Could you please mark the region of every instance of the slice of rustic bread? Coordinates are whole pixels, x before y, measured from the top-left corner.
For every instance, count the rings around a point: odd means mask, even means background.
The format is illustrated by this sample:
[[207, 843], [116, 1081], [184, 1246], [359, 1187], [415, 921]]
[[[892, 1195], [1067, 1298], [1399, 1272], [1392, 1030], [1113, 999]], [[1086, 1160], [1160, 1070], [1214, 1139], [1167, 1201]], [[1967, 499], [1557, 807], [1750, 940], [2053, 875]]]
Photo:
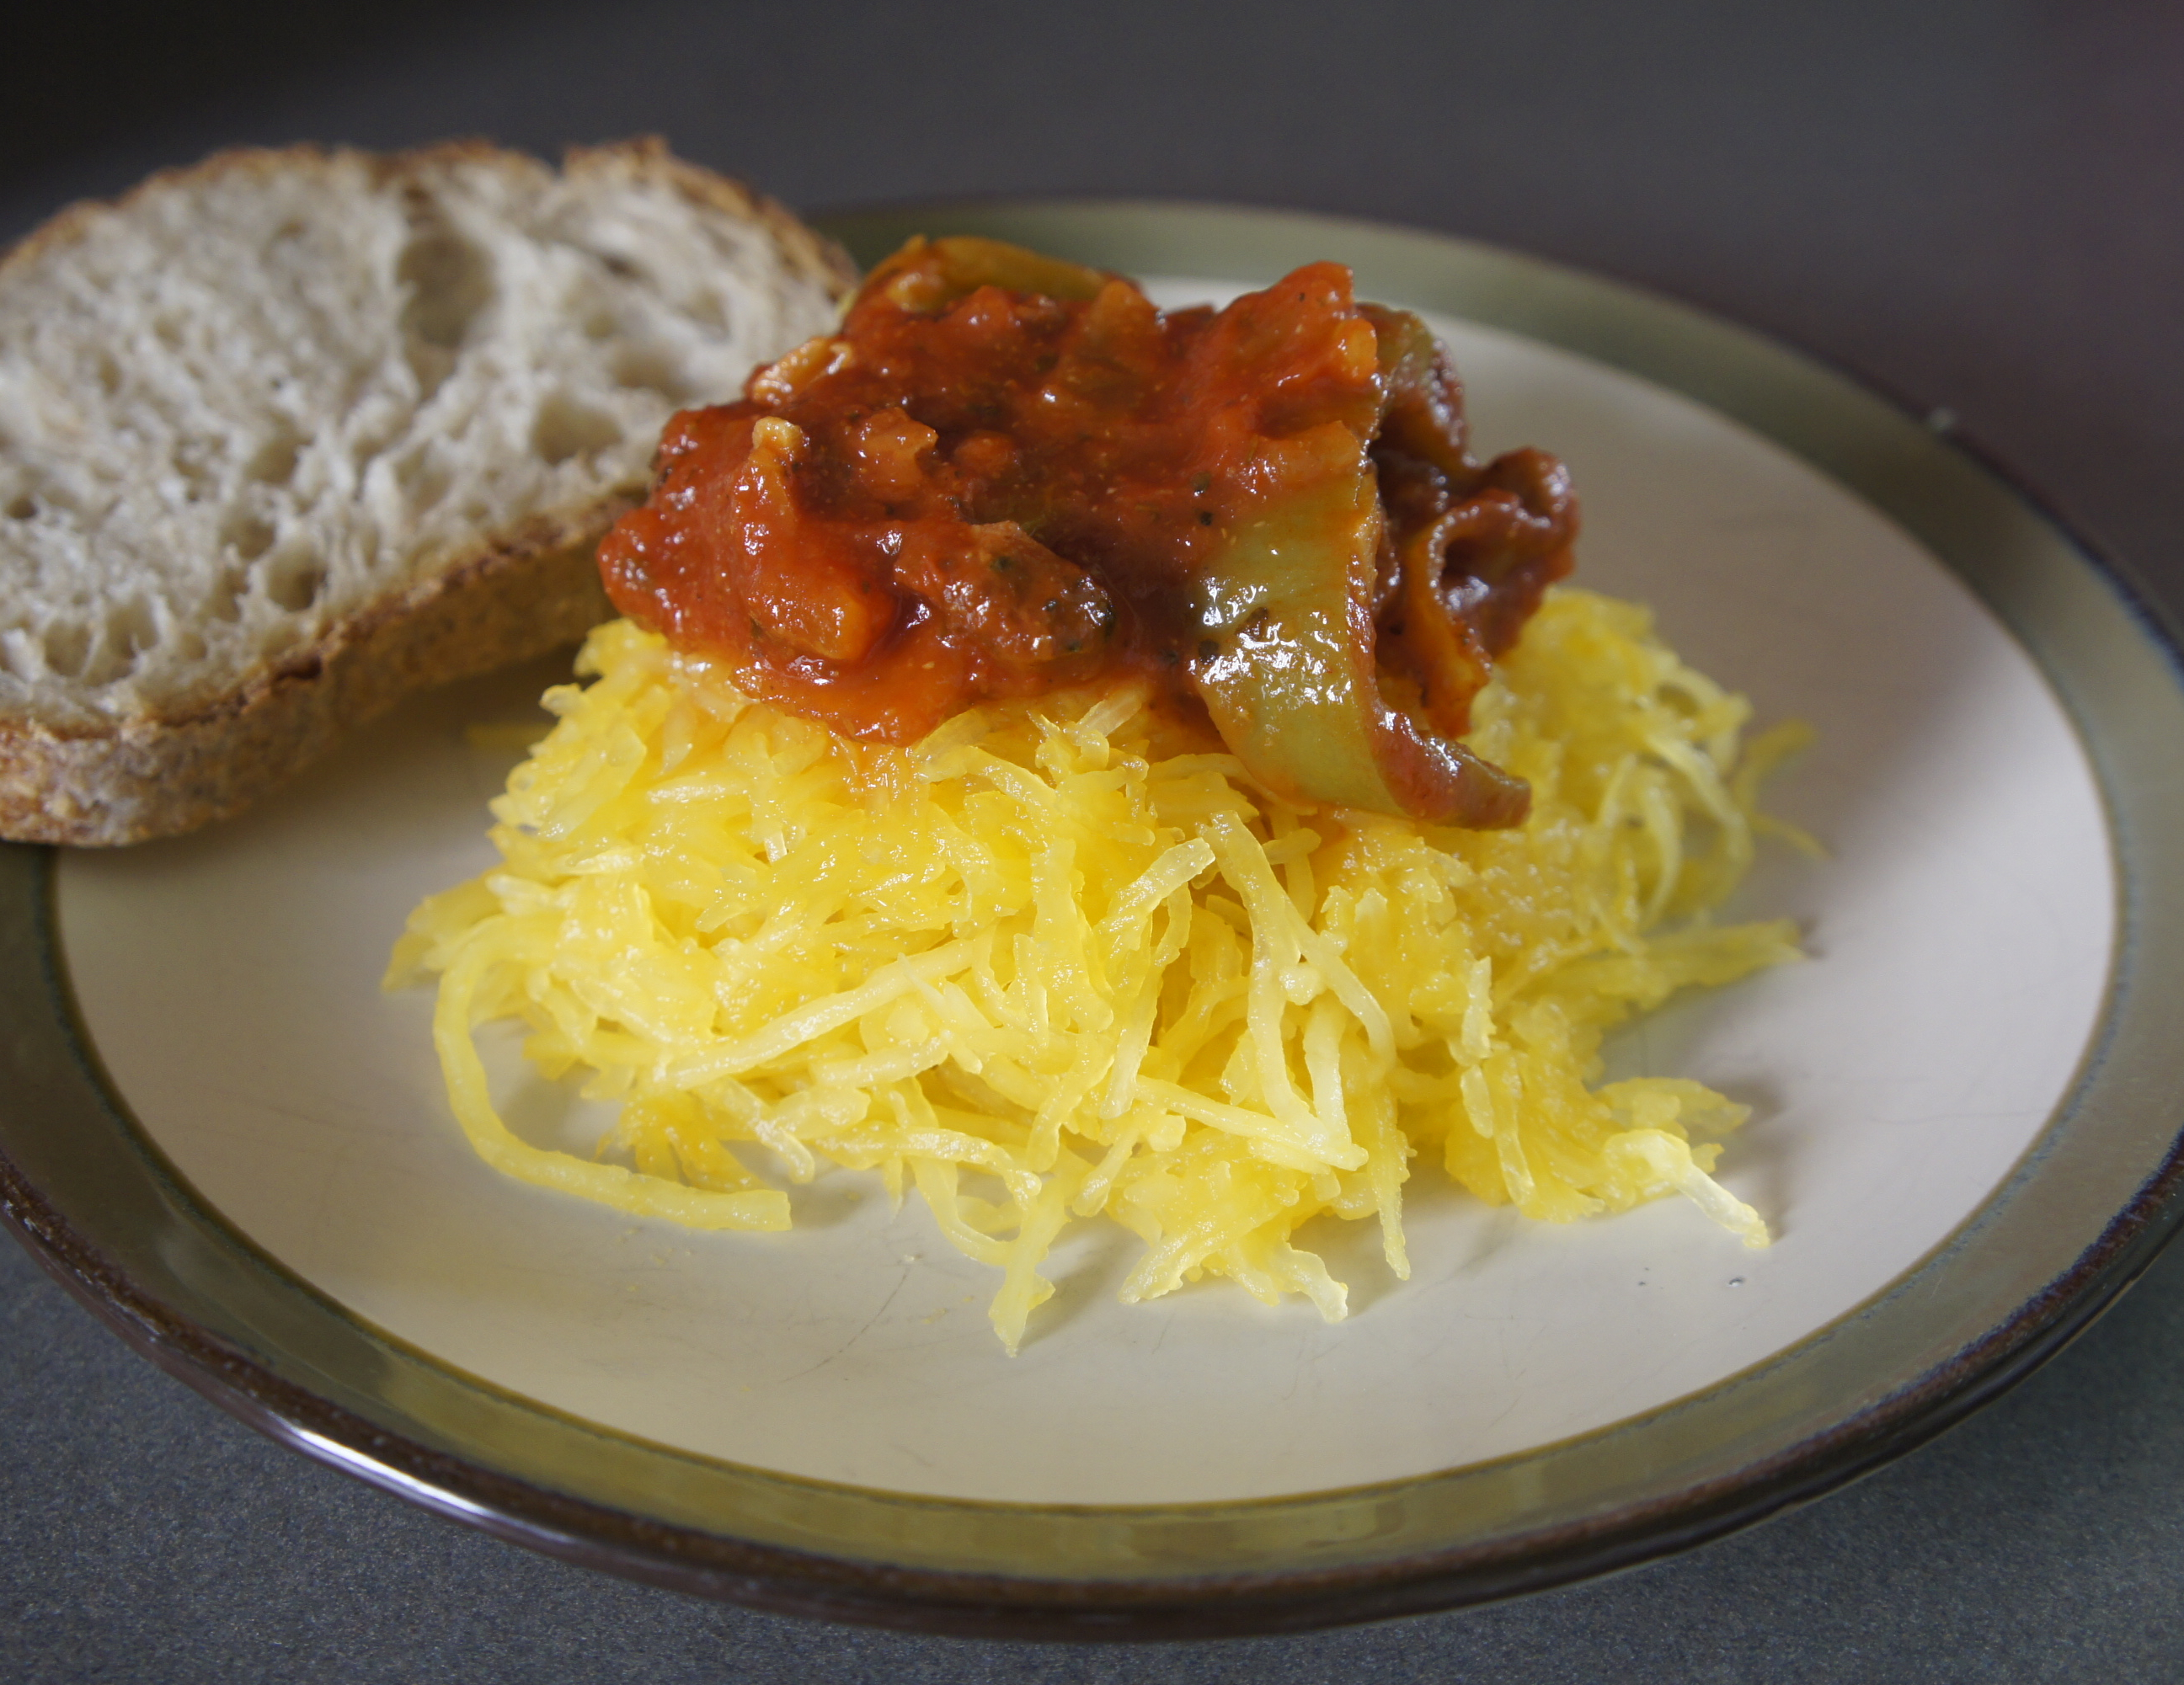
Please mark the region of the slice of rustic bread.
[[591, 553], [608, 524], [643, 494], [658, 432], [674, 408], [733, 397], [753, 365], [828, 327], [855, 274], [839, 253], [770, 202], [642, 142], [571, 153], [561, 171], [484, 144], [459, 143], [390, 157], [311, 149], [233, 153], [147, 182], [120, 203], [67, 210], [0, 262], [0, 837], [113, 844], [178, 832], [234, 811], [320, 753], [341, 731], [415, 689], [553, 648], [607, 614]]

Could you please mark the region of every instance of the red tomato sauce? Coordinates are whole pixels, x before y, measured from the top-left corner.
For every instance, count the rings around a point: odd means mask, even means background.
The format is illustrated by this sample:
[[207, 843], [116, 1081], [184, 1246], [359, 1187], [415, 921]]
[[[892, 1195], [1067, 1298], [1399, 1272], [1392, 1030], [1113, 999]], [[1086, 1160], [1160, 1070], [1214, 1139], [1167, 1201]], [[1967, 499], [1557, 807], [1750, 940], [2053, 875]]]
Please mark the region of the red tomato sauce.
[[[1460, 733], [1471, 695], [1568, 560], [1576, 514], [1558, 464], [1526, 451], [1481, 468], [1465, 456], [1459, 390], [1436, 348], [1397, 367], [1391, 339], [1417, 320], [1357, 303], [1346, 268], [1315, 263], [1227, 307], [1158, 311], [1134, 283], [985, 242], [915, 242], [866, 281], [835, 336], [811, 341], [752, 375], [739, 402], [677, 414], [661, 438], [651, 500], [621, 520], [601, 548], [602, 574], [616, 607], [683, 648], [722, 658], [745, 689], [860, 737], [907, 743], [979, 698], [1027, 697], [1128, 670], [1188, 702], [1196, 667], [1216, 653], [1214, 602], [1240, 538], [1329, 546], [1356, 642], [1368, 688], [1377, 669], [1426, 730]], [[1364, 493], [1290, 530], [1278, 522], [1306, 487], [1349, 471]], [[1362, 572], [1340, 558], [1362, 545]]]

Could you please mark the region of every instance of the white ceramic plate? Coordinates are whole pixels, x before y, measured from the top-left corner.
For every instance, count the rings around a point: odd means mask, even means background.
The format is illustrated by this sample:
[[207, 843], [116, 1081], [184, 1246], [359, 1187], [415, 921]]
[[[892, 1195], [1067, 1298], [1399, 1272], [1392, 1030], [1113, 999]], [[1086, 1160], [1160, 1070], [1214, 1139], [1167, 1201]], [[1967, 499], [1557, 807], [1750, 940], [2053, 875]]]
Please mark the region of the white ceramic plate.
[[[792, 1235], [696, 1234], [500, 1179], [473, 1158], [448, 1114], [427, 1035], [428, 997], [378, 994], [386, 952], [413, 904], [488, 864], [483, 806], [509, 762], [467, 747], [467, 726], [522, 718], [550, 667], [421, 699], [242, 820], [176, 842], [58, 862], [51, 945], [115, 1105], [175, 1175], [192, 1243], [248, 1254], [282, 1299], [278, 1327], [217, 1335], [270, 1372], [336, 1332], [382, 1356], [304, 1393], [458, 1465], [616, 1518], [567, 1530], [571, 1554], [689, 1584], [628, 1528], [814, 1552], [827, 1568], [744, 1585], [740, 1595], [962, 1626], [970, 1577], [1033, 1624], [1118, 1617], [1217, 1627], [1334, 1618], [1538, 1583], [1693, 1538], [1834, 1478], [1945, 1419], [2113, 1292], [2165, 1224], [2170, 1123], [2142, 1106], [2127, 1129], [2097, 1121], [2084, 1104], [2124, 1024], [2119, 907], [2145, 932], [2126, 815], [2116, 831], [2081, 730], [2115, 761], [2100, 688], [2128, 683], [2176, 711], [2175, 679], [2112, 588], [2016, 495], [1846, 382], [1674, 307], [1459, 243], [1264, 214], [1015, 208], [950, 219], [1161, 278], [1164, 303], [1224, 295], [1316, 255], [1357, 264], [1362, 292], [1431, 309], [1465, 376], [1481, 448], [1538, 442], [1568, 460], [1585, 509], [1580, 582], [1651, 603], [1672, 644], [1774, 718], [1809, 720], [1819, 744], [1774, 787], [1770, 804], [1826, 841], [1825, 862], [1775, 851], [1733, 910], [1797, 916], [1814, 959], [1670, 1009], [1621, 1039], [1621, 1068], [1695, 1076], [1754, 1105], [1722, 1174], [1780, 1237], [1752, 1254], [1680, 1200], [1568, 1228], [1529, 1225], [1457, 1193], [1422, 1165], [1410, 1189], [1412, 1279], [1388, 1278], [1371, 1235], [1330, 1223], [1317, 1237], [1353, 1292], [1346, 1324], [1211, 1283], [1140, 1308], [1112, 1299], [1137, 1242], [1086, 1231], [1051, 1260], [1061, 1290], [1011, 1361], [985, 1322], [990, 1274], [948, 1248], [915, 1198], [891, 1215], [875, 1179], [838, 1172], [799, 1193]], [[538, 1139], [589, 1144], [602, 1118], [524, 1071], [510, 1037], [488, 1037], [510, 1115]], [[314, 1423], [315, 1449], [541, 1542], [538, 1503], [482, 1502]], [[543, 1421], [649, 1469], [631, 1484], [596, 1456], [522, 1445]], [[1997, 1274], [1986, 1254], [2015, 1207], [2043, 1228], [2039, 1248]], [[1151, 1516], [1213, 1529], [1195, 1545], [1115, 1544]], [[956, 1591], [875, 1592], [875, 1573], [953, 1575]], [[2086, 1261], [2137, 1198], [2133, 1249]], [[816, 1502], [857, 1512], [833, 1532], [781, 1514]], [[1242, 1587], [1306, 1576], [1285, 1601]], [[1852, 472], [1808, 436], [1850, 439]], [[1901, 1290], [1937, 1279], [1922, 1320]], [[894, 228], [851, 230], [868, 258]], [[1972, 498], [1971, 542], [1947, 527]]]

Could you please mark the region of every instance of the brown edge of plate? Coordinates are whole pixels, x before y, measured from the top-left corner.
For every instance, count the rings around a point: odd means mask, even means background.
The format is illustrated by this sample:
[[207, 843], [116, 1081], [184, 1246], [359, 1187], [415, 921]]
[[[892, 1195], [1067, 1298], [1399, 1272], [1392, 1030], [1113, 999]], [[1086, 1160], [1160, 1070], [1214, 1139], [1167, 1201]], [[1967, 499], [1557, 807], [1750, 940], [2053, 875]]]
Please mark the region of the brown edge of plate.
[[[2177, 1136], [2157, 1170], [2069, 1269], [1981, 1337], [1881, 1400], [1772, 1458], [1724, 1477], [1576, 1525], [1513, 1535], [1491, 1543], [1321, 1570], [1132, 1581], [1045, 1579], [902, 1567], [829, 1557], [650, 1521], [487, 1470], [385, 1428], [287, 1380], [146, 1291], [73, 1226], [0, 1150], [0, 1221], [63, 1287], [142, 1355], [247, 1425], [316, 1460], [486, 1533], [577, 1565], [671, 1589], [783, 1613], [978, 1638], [1152, 1641], [1294, 1632], [1492, 1602], [1614, 1571], [1692, 1548], [1825, 1494], [1934, 1438], [2016, 1383], [2089, 1327], [2148, 1267], [2184, 1221], [2184, 1135]], [[2184, 687], [2184, 642], [2131, 576], [2083, 537], [2019, 474], [1951, 426], [1946, 441], [2042, 519], [2093, 571]], [[53, 850], [42, 849], [39, 943], [79, 1065], [120, 1118], [128, 1116], [88, 1048], [53, 934]], [[1918, 420], [1922, 412], [1864, 374], [1769, 335], [1771, 342]], [[139, 1135], [131, 1141], [209, 1228], [228, 1230]], [[1618, 288], [1718, 322], [1716, 313], [1604, 276]], [[1001, 209], [1000, 201], [922, 207], [924, 215]], [[338, 1315], [349, 1314], [297, 1282], [292, 1284]], [[1151, 202], [1164, 209], [1224, 208]]]

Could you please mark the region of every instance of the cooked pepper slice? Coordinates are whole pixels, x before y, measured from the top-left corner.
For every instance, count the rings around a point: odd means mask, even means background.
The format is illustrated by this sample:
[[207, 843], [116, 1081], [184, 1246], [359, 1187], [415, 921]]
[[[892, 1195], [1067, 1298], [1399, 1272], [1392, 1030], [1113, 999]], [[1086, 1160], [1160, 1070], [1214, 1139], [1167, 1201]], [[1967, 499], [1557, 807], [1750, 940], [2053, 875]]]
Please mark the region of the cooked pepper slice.
[[[1470, 701], [1490, 676], [1489, 662], [1529, 614], [1547, 579], [1566, 570], [1574, 509], [1562, 481], [1560, 502], [1519, 533], [1501, 517], [1502, 489], [1466, 454], [1459, 387], [1437, 342], [1416, 315], [1352, 303], [1347, 270], [1317, 264], [1231, 306], [1214, 331], [1216, 344], [1228, 327], [1282, 407], [1262, 423], [1301, 429], [1264, 442], [1258, 462], [1269, 492], [1199, 571], [1200, 620], [1206, 631], [1194, 675], [1223, 738], [1262, 781], [1285, 792], [1440, 823], [1487, 828], [1520, 822], [1529, 802], [1527, 786], [1462, 745]], [[1417, 712], [1392, 706], [1379, 685], [1382, 631], [1374, 611], [1383, 596], [1398, 609], [1385, 634], [1423, 697]], [[1532, 580], [1540, 579], [1520, 613], [1496, 617], [1490, 652], [1476, 612]], [[1556, 559], [1528, 571], [1518, 553], [1544, 543]], [[1391, 509], [1380, 496], [1384, 464], [1404, 494]], [[1370, 326], [1370, 362], [1361, 357], [1359, 327]]]
[[1369, 304], [1362, 307], [1379, 333], [1385, 403], [1372, 450], [1381, 496], [1397, 534], [1393, 580], [1384, 579], [1377, 651], [1380, 666], [1415, 683], [1425, 713], [1439, 732], [1457, 737], [1468, 730], [1469, 703], [1490, 676], [1490, 662], [1513, 644], [1549, 584], [1570, 571], [1577, 513], [1566, 470], [1552, 456], [1526, 448], [1507, 453], [1482, 468], [1469, 459], [1458, 382], [1444, 351], [1418, 317]]

